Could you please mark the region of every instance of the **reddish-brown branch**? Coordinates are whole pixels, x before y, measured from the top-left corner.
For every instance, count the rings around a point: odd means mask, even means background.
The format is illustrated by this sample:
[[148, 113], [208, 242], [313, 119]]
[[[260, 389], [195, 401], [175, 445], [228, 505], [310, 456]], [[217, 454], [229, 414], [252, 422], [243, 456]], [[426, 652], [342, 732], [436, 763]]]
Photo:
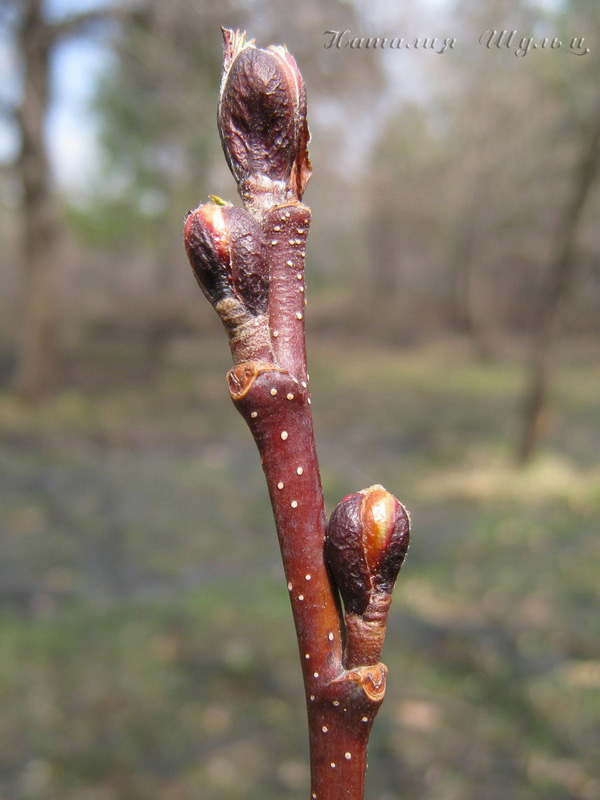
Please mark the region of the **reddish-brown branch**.
[[269, 307], [270, 328], [274, 351], [278, 363], [302, 382], [307, 383], [307, 373], [304, 328], [305, 292], [305, 268], [306, 246], [310, 222], [310, 209], [299, 203], [275, 207], [268, 215], [265, 221], [265, 245], [270, 262]]
[[297, 634], [306, 693], [311, 753], [312, 797], [324, 800], [362, 800], [369, 730], [382, 698], [372, 699], [366, 691], [373, 693], [373, 681], [381, 686], [381, 669], [376, 666], [374, 674], [346, 673], [342, 663], [342, 625], [338, 601], [323, 559], [325, 512], [314, 440], [308, 388], [288, 372], [270, 364], [254, 362], [236, 366], [228, 375], [232, 399], [248, 424], [258, 447], [271, 499]]
[[[313, 431], [304, 334], [305, 284], [304, 267], [311, 211], [300, 202], [310, 171], [304, 87], [295, 62], [283, 47], [257, 50], [238, 33], [226, 31], [225, 38], [225, 69], [219, 111], [220, 132], [226, 155], [246, 207], [240, 210], [216, 200], [190, 213], [185, 226], [186, 249], [199, 284], [226, 326], [235, 367], [227, 374], [231, 398], [250, 428], [258, 447], [272, 505], [299, 646], [308, 715], [311, 762], [311, 800], [362, 800], [368, 740], [372, 723], [384, 697], [387, 669], [379, 662], [392, 586], [408, 547], [408, 517], [402, 505], [379, 485], [343, 499], [327, 524]], [[338, 589], [343, 599], [346, 613], [344, 625]]]
[[257, 444], [271, 499], [303, 664], [303, 671], [308, 694], [315, 693], [323, 682], [328, 682], [339, 674], [341, 662], [341, 622], [329, 577], [323, 559], [323, 545], [325, 530], [325, 511], [313, 435], [308, 390], [290, 373], [272, 365], [254, 362], [236, 367], [228, 375], [232, 399], [248, 424]]

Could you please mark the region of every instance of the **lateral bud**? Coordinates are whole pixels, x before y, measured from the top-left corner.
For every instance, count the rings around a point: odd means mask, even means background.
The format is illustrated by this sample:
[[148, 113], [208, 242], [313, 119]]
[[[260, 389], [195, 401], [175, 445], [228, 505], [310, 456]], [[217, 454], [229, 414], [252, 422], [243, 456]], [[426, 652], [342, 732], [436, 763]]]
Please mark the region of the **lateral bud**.
[[376, 664], [380, 657], [385, 635], [386, 624], [392, 589], [408, 549], [410, 522], [408, 513], [403, 505], [380, 485], [376, 485], [347, 496], [338, 504], [328, 523], [325, 542], [325, 558], [344, 603], [346, 630], [344, 664], [347, 669]]
[[224, 66], [218, 115], [219, 130], [225, 155], [244, 202], [259, 211], [282, 203], [301, 200], [311, 171], [307, 148], [309, 136], [306, 114], [306, 97], [303, 79], [293, 57], [285, 47], [271, 46], [266, 49], [257, 49], [252, 41], [247, 42], [244, 34], [224, 29]]
[[245, 209], [218, 202], [209, 202], [190, 213], [186, 219], [184, 236], [187, 253], [193, 271], [202, 290], [217, 312], [227, 330], [234, 362], [239, 363], [255, 360], [269, 362], [273, 361], [267, 312], [269, 283], [268, 266], [264, 252], [262, 231], [257, 220]]
[[265, 313], [267, 309], [269, 280], [268, 269], [264, 253], [262, 231], [256, 219], [246, 210], [226, 203], [214, 201], [201, 206], [189, 214], [186, 221], [184, 235], [188, 257], [197, 280], [205, 295], [214, 306], [225, 297], [236, 296], [254, 315]]
[[363, 615], [375, 595], [390, 595], [408, 548], [410, 523], [408, 513], [403, 505], [380, 485], [375, 485], [357, 493], [346, 496], [337, 506], [330, 518], [325, 541], [325, 556], [343, 600], [346, 612]]

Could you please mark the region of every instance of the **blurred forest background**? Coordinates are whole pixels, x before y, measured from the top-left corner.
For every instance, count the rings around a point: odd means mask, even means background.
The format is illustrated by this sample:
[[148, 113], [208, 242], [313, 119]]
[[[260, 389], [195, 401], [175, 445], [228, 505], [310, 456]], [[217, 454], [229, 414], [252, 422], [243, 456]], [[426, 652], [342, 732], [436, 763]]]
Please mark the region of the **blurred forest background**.
[[[316, 429], [328, 509], [349, 492], [379, 481], [401, 498], [414, 515], [413, 545], [395, 594], [384, 657], [390, 668], [388, 696], [374, 727], [367, 780], [371, 800], [599, 800], [600, 648], [598, 613], [600, 490], [600, 180], [600, 4], [595, 0], [394, 2], [247, 0], [0, 0], [0, 283], [0, 799], [5, 800], [259, 800], [307, 796], [308, 772], [300, 674], [286, 592], [261, 470], [250, 437], [227, 399], [228, 348], [218, 320], [192, 279], [181, 242], [184, 214], [212, 194], [237, 200], [217, 137], [216, 112], [221, 66], [220, 25], [247, 29], [260, 46], [286, 42], [307, 84], [313, 174], [305, 199], [314, 212], [308, 255], [308, 345]], [[325, 31], [347, 31], [348, 37], [422, 38], [418, 48], [326, 47]], [[518, 32], [487, 45], [489, 30]], [[539, 45], [518, 55], [522, 36]], [[457, 42], [439, 54], [447, 36]]]

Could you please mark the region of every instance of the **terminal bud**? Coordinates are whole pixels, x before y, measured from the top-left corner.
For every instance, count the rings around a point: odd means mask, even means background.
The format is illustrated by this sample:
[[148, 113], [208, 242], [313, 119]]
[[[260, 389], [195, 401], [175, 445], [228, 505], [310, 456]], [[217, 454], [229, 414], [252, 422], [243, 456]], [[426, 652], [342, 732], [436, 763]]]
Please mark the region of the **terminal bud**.
[[224, 29], [224, 69], [218, 115], [219, 130], [226, 158], [237, 183], [242, 198], [250, 207], [267, 208], [277, 204], [301, 199], [311, 171], [307, 147], [309, 136], [306, 114], [306, 96], [303, 80], [294, 59], [285, 47], [271, 46], [266, 49], [257, 49], [252, 41], [246, 41], [245, 34]]

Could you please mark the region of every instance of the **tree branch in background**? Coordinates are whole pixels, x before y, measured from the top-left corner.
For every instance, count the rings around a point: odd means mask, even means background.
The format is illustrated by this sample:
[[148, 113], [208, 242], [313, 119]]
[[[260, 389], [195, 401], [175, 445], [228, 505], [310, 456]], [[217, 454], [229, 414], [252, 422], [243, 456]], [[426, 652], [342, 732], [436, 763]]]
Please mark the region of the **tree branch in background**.
[[78, 13], [56, 22], [47, 21], [43, 0], [24, 0], [19, 7], [16, 37], [23, 62], [24, 74], [22, 99], [15, 115], [22, 147], [15, 170], [21, 187], [21, 221], [20, 256], [25, 284], [18, 366], [16, 381], [18, 389], [29, 398], [39, 398], [52, 385], [56, 356], [56, 317], [54, 301], [54, 277], [59, 233], [58, 216], [46, 142], [46, 124], [50, 101], [50, 67], [53, 49], [63, 39], [80, 33], [88, 26], [116, 15], [112, 8]]
[[555, 257], [543, 286], [529, 356], [527, 380], [522, 405], [521, 429], [516, 454], [518, 463], [522, 465], [529, 461], [540, 438], [543, 416], [546, 405], [550, 379], [558, 314], [571, 290], [575, 279], [577, 262], [575, 250], [577, 228], [600, 167], [600, 112], [594, 118], [593, 126], [574, 175], [570, 198], [565, 207], [558, 231]]
[[[228, 334], [234, 365], [228, 376], [230, 395], [252, 432], [260, 454], [273, 509], [300, 651], [308, 714], [311, 761], [311, 800], [362, 800], [370, 728], [384, 696], [387, 668], [379, 661], [393, 585], [407, 551], [410, 520], [404, 507], [380, 485], [344, 498], [327, 524], [313, 431], [304, 336], [305, 287], [304, 270], [310, 211], [301, 201], [310, 173], [305, 87], [295, 61], [284, 46], [258, 49], [239, 32], [224, 30], [224, 67], [218, 115], [222, 145], [245, 207], [239, 208], [217, 198], [190, 213], [185, 224], [185, 243], [191, 265], [202, 290], [220, 316]], [[343, 619], [339, 594], [345, 605]]]

